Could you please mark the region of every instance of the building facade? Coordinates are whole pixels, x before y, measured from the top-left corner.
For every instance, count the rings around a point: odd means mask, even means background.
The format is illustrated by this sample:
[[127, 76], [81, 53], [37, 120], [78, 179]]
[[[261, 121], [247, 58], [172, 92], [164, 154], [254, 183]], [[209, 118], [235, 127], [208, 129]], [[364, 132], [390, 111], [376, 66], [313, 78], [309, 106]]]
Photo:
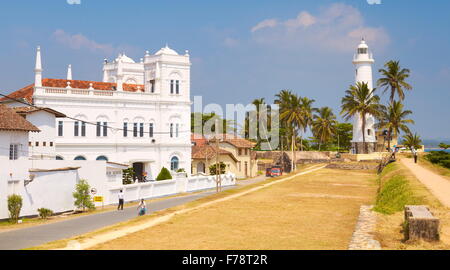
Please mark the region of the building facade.
[[104, 61], [103, 82], [72, 80], [72, 67], [69, 66], [68, 79], [42, 79], [41, 49], [37, 50], [35, 73], [35, 83], [10, 94], [11, 99], [5, 99], [1, 101], [11, 107], [26, 106], [20, 102], [30, 103], [34, 106], [50, 108], [66, 115], [68, 117], [56, 119], [55, 125], [56, 129], [55, 144], [56, 159], [65, 160], [102, 160], [127, 164], [133, 167], [138, 178], [155, 179], [162, 167], [175, 171], [182, 168], [188, 171], [191, 166], [190, 117], [191, 110], [190, 89], [190, 58], [188, 52], [181, 55], [166, 46], [153, 55], [148, 52], [138, 64], [123, 54], [110, 63]]
[[[375, 118], [371, 115], [366, 115], [365, 130], [362, 129], [362, 118], [358, 115], [356, 115], [353, 120], [353, 128], [352, 151], [354, 154], [365, 153], [364, 149], [363, 140], [363, 131], [365, 136], [364, 137], [367, 149], [369, 153], [376, 151], [376, 146], [377, 142], [374, 125], [375, 125]], [[355, 82], [366, 83], [371, 91], [373, 87], [372, 66], [374, 62], [373, 56], [369, 49], [368, 45], [366, 43], [363, 38], [357, 49], [357, 53], [354, 55], [353, 62], [355, 66]]]

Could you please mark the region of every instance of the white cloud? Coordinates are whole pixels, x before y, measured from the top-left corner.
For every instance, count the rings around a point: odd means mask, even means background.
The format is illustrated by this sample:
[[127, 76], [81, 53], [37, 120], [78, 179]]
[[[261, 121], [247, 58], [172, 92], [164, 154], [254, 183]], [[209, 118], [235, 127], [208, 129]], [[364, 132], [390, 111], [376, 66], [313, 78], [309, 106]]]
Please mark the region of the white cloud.
[[262, 21], [256, 25], [251, 29], [251, 32], [253, 32], [266, 28], [271, 28], [275, 27], [278, 23], [276, 19], [268, 19], [263, 21]]
[[81, 0], [67, 0], [67, 3], [71, 5], [77, 4], [78, 5], [79, 5], [81, 4]]
[[367, 0], [367, 3], [371, 5], [377, 4], [381, 4], [383, 2], [380, 0]]
[[360, 39], [364, 37], [371, 47], [375, 47], [379, 50], [383, 49], [390, 41], [389, 36], [384, 28], [367, 26], [361, 13], [359, 10], [349, 5], [337, 3], [321, 9], [317, 14], [313, 15], [306, 11], [301, 11], [296, 18], [278, 22], [276, 19], [265, 20], [259, 23], [251, 29], [254, 38], [258, 43], [286, 48], [315, 48], [345, 52], [354, 50]]
[[53, 33], [53, 37], [56, 41], [73, 49], [87, 49], [91, 51], [99, 51], [108, 54], [112, 54], [115, 50], [113, 46], [109, 44], [102, 44], [95, 41], [91, 40], [83, 35], [79, 34], [71, 35], [63, 30], [59, 29]]
[[288, 20], [284, 23], [287, 27], [294, 28], [301, 27], [305, 27], [305, 28], [312, 25], [316, 23], [316, 18], [309, 13], [305, 11], [301, 11], [297, 17], [298, 18]]

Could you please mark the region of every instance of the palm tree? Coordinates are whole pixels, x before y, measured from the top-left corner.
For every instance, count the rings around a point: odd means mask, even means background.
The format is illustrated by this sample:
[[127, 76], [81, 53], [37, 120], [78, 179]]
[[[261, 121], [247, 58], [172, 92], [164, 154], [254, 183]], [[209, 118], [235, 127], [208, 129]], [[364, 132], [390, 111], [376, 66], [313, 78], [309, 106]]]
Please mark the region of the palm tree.
[[317, 110], [318, 114], [314, 114], [312, 125], [312, 129], [315, 136], [319, 141], [319, 152], [322, 144], [329, 141], [336, 132], [336, 127], [338, 123], [334, 114], [331, 108], [327, 107], [323, 107]]
[[300, 139], [300, 143], [301, 151], [303, 151], [303, 133], [306, 133], [307, 128], [311, 126], [313, 118], [313, 112], [317, 110], [318, 109], [313, 108], [312, 105], [315, 101], [314, 99], [310, 99], [306, 97], [302, 97], [304, 98], [301, 98], [301, 107], [302, 117], [303, 119], [301, 131], [302, 133]]
[[261, 107], [262, 106], [266, 105], [264, 97], [259, 99], [257, 99], [253, 100], [252, 104], [256, 107], [256, 117], [257, 122], [256, 125], [257, 137], [257, 141], [256, 148], [259, 149], [261, 142], [261, 132], [259, 124], [260, 115], [260, 111]]
[[412, 150], [414, 147], [414, 149], [418, 149], [422, 147], [422, 141], [419, 135], [418, 136], [416, 132], [414, 135], [412, 133], [408, 133], [403, 137], [403, 141], [402, 144]]
[[409, 110], [403, 110], [404, 106], [400, 101], [393, 101], [388, 107], [382, 106], [382, 109], [380, 113], [379, 122], [374, 126], [377, 128], [386, 129], [388, 137], [388, 148], [390, 149], [391, 136], [393, 135], [398, 138], [400, 130], [406, 133], [410, 133], [409, 126], [408, 128], [407, 124], [414, 124], [414, 120], [406, 118], [413, 113]]
[[374, 95], [375, 89], [370, 90], [367, 83], [362, 82], [358, 82], [354, 87], [352, 84], [346, 92], [346, 95], [342, 98], [341, 113], [346, 121], [353, 117], [358, 116], [362, 119], [363, 152], [366, 152], [365, 132], [366, 124], [366, 115], [373, 115], [374, 117], [378, 117], [380, 113], [381, 106], [379, 103], [380, 99], [378, 95]]
[[295, 139], [298, 128], [302, 126], [303, 120], [303, 116], [301, 108], [301, 100], [296, 94], [291, 94], [288, 101], [284, 100], [280, 105], [280, 118], [282, 121], [286, 121], [286, 125], [290, 128], [292, 137], [291, 144], [291, 148], [293, 157], [292, 162], [292, 170], [295, 170], [294, 165], [295, 167], [295, 154], [294, 150], [295, 146]]
[[377, 83], [378, 87], [385, 87], [383, 93], [390, 91], [390, 102], [393, 103], [396, 93], [401, 101], [405, 98], [404, 89], [411, 90], [412, 86], [405, 81], [410, 75], [410, 69], [402, 69], [400, 66], [399, 61], [393, 61], [391, 60], [384, 65], [387, 69], [379, 69], [379, 71], [383, 77], [379, 79]]

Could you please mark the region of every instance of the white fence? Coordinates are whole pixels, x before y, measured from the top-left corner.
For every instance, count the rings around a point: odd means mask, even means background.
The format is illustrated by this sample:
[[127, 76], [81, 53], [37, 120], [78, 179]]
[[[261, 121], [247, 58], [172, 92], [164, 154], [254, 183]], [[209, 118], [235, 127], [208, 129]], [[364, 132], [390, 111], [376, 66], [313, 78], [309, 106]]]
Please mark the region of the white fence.
[[[104, 204], [114, 204], [118, 203], [118, 194], [121, 189], [124, 193], [124, 198], [125, 202], [137, 201], [141, 199], [147, 199], [173, 195], [181, 193], [190, 192], [214, 188], [216, 187], [216, 177], [214, 176], [199, 175], [186, 178], [180, 178], [173, 180], [168, 180], [151, 182], [117, 186], [109, 188], [109, 193]], [[231, 174], [220, 175], [222, 182], [222, 187], [235, 185], [235, 175]]]

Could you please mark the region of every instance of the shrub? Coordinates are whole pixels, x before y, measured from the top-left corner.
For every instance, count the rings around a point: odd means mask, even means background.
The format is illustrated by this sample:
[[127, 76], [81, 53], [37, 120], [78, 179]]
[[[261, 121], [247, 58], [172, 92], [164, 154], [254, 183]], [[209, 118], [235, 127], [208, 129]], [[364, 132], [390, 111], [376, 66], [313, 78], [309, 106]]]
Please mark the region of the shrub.
[[185, 169], [183, 168], [181, 168], [177, 170], [177, 173], [181, 173], [185, 172]]
[[425, 157], [427, 160], [434, 164], [436, 164], [446, 168], [449, 168], [450, 170], [450, 153], [448, 153], [444, 151], [430, 151]]
[[8, 210], [10, 214], [10, 218], [11, 222], [16, 223], [18, 222], [20, 216], [20, 212], [23, 204], [22, 197], [19, 195], [14, 194], [9, 196], [8, 196], [7, 200], [8, 206]]
[[160, 172], [156, 179], [157, 181], [168, 180], [172, 179], [172, 176], [167, 168], [163, 167]]
[[37, 210], [39, 214], [39, 217], [42, 219], [46, 219], [52, 215], [53, 215], [53, 211], [49, 209], [43, 208], [41, 208]]
[[125, 185], [132, 184], [134, 180], [135, 173], [133, 168], [128, 168], [124, 170], [123, 171], [123, 184]]
[[[220, 162], [219, 167], [220, 167], [220, 171], [219, 174], [225, 174], [226, 172], [226, 165], [222, 162]], [[216, 165], [218, 164], [214, 164], [210, 166], [209, 169], [211, 175], [215, 175], [216, 173]]]
[[81, 179], [79, 183], [76, 186], [76, 190], [73, 194], [74, 199], [75, 197], [75, 201], [74, 203], [76, 207], [81, 208], [82, 208], [85, 212], [86, 208], [90, 210], [95, 209], [95, 205], [94, 204], [91, 200], [90, 191], [90, 186], [86, 180]]

